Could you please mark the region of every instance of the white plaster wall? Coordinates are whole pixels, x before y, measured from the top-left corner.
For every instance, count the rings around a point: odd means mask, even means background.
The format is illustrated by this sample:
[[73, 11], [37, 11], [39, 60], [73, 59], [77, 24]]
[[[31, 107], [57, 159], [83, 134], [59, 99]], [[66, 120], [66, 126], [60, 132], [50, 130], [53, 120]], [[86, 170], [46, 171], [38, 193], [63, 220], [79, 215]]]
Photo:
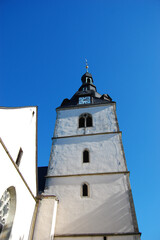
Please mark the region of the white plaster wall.
[[[114, 108], [115, 108], [115, 104], [110, 105], [109, 103], [108, 105], [104, 106], [92, 107], [73, 109], [61, 110], [57, 110], [57, 117], [54, 135], [54, 137], [67, 136], [87, 134], [94, 133], [110, 132], [114, 132], [118, 131], [117, 126], [116, 118]], [[85, 129], [83, 128], [79, 128], [79, 116], [83, 113], [89, 113], [92, 115], [93, 121], [93, 127], [89, 127]]]
[[[107, 233], [116, 232], [120, 233], [127, 232], [134, 232], [132, 221], [131, 212], [128, 196], [128, 189], [126, 181], [126, 176], [123, 174], [113, 174], [111, 175], [98, 175], [90, 176], [68, 177], [61, 177], [49, 178], [47, 179], [46, 188], [45, 194], [55, 194], [59, 200], [59, 204], [57, 212], [57, 218], [56, 225], [55, 234], [65, 234], [92, 233]], [[81, 197], [81, 185], [85, 182], [89, 183], [90, 189], [90, 197]]]
[[37, 107], [24, 107], [22, 108], [0, 108], [0, 137], [3, 141], [15, 162], [16, 161], [20, 147], [22, 148], [23, 154], [19, 168], [21, 172], [31, 189], [34, 194], [36, 194], [36, 139], [37, 117]]
[[[53, 142], [50, 158], [49, 168], [48, 173], [49, 176], [56, 175], [80, 174], [83, 173], [96, 173], [122, 171], [126, 170], [125, 162], [122, 150], [121, 141], [121, 135], [117, 133], [113, 134], [97, 135], [88, 136], [76, 137], [61, 139], [55, 139]], [[83, 163], [83, 151], [87, 148], [90, 153], [90, 163]]]
[[43, 198], [43, 199], [39, 201], [39, 204], [37, 214], [36, 222], [34, 232], [33, 240], [49, 240], [53, 239], [54, 234], [56, 217], [57, 211], [57, 199], [56, 201], [54, 197], [50, 197], [46, 198]]
[[107, 237], [107, 240], [140, 240], [140, 236], [132, 235], [130, 236], [118, 236], [112, 237], [114, 236], [111, 237]]
[[[46, 184], [45, 194], [52, 194], [57, 196], [59, 200], [59, 204], [57, 212], [57, 219], [56, 223], [55, 234], [90, 234], [134, 232], [134, 226], [131, 211], [131, 206], [128, 193], [129, 189], [127, 183], [126, 175], [121, 173], [117, 174], [101, 174], [97, 175], [97, 173], [119, 172], [127, 171], [124, 155], [122, 147], [121, 134], [116, 132], [119, 132], [115, 109], [115, 104], [112, 104], [104, 106], [90, 107], [62, 110], [57, 110], [57, 117], [52, 147], [48, 172], [48, 176], [56, 176], [54, 177], [47, 177]], [[83, 113], [88, 113], [92, 114], [93, 120], [93, 127], [83, 128], [78, 128], [78, 124], [79, 116]], [[84, 182], [88, 183], [90, 187], [89, 193], [89, 197], [81, 197], [81, 187]], [[85, 163], [81, 162], [84, 149], [88, 149], [90, 153], [90, 163]], [[139, 240], [133, 236], [125, 237], [109, 237], [109, 240], [116, 240], [120, 239], [131, 240]], [[79, 239], [94, 239], [99, 240], [104, 237], [79, 237]], [[62, 175], [73, 175], [76, 174], [87, 174], [80, 176], [74, 176], [62, 177]], [[83, 136], [72, 137], [75, 135], [81, 135]], [[54, 239], [59, 240], [58, 236]], [[92, 134], [87, 137], [86, 134]]]
[[0, 145], [0, 164], [1, 168], [0, 179], [0, 198], [6, 189], [12, 186], [15, 187], [16, 193], [16, 210], [11, 235], [9, 239], [12, 240], [28, 240], [33, 213], [34, 212], [35, 202], [34, 198], [31, 195], [29, 191], [26, 186], [22, 180], [15, 167], [8, 156], [1, 144]]
[[86, 237], [82, 236], [84, 237], [75, 237], [77, 238], [73, 237], [65, 238], [67, 237], [63, 238], [65, 237], [55, 237], [54, 240], [66, 240], [67, 239], [72, 240], [76, 240], [74, 239], [79, 240], [104, 240], [103, 237]]

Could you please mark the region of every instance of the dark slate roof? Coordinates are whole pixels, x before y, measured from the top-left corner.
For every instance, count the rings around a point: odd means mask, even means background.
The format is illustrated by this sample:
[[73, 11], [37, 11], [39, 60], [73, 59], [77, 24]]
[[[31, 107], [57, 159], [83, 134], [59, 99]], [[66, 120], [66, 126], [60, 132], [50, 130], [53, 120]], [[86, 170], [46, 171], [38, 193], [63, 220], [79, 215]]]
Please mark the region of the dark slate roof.
[[79, 104], [79, 97], [85, 97], [90, 96], [91, 98], [91, 103], [85, 105], [102, 104], [109, 103], [113, 102], [111, 97], [107, 94], [104, 94], [102, 95], [98, 93], [96, 87], [93, 83], [93, 79], [91, 74], [87, 72], [81, 77], [82, 84], [78, 90], [72, 97], [71, 99], [67, 99], [67, 98], [63, 100], [61, 106], [57, 108], [67, 108], [76, 106], [83, 107], [84, 105], [85, 104]]
[[38, 167], [38, 192], [40, 193], [44, 192], [45, 184], [45, 176], [47, 175], [47, 171], [48, 167], [46, 166], [42, 167]]

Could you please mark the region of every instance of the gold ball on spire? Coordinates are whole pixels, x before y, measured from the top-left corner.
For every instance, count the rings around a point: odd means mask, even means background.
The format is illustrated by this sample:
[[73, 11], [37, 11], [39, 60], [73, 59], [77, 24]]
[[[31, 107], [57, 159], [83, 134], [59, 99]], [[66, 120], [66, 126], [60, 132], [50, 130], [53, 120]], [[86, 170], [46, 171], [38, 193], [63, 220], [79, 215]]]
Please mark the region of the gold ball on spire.
[[88, 64], [87, 59], [85, 59], [86, 63], [86, 70], [88, 73], [88, 68], [89, 68]]

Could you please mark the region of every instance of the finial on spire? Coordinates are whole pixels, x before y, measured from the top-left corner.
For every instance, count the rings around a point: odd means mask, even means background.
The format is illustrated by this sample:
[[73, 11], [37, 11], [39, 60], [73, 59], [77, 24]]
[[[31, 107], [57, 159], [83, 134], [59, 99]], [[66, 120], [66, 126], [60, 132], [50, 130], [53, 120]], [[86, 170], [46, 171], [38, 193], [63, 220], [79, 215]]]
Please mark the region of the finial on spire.
[[88, 64], [87, 59], [85, 59], [86, 63], [86, 72], [88, 72], [88, 68], [89, 68]]

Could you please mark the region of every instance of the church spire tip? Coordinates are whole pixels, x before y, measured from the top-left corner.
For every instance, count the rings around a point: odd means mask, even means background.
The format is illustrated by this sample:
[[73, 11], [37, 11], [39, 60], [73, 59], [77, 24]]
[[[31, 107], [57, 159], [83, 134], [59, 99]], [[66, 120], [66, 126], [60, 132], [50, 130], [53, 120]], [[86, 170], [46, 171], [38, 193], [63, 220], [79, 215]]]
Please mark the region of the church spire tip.
[[86, 72], [88, 72], [88, 68], [89, 68], [88, 64], [87, 59], [85, 59], [86, 63]]

